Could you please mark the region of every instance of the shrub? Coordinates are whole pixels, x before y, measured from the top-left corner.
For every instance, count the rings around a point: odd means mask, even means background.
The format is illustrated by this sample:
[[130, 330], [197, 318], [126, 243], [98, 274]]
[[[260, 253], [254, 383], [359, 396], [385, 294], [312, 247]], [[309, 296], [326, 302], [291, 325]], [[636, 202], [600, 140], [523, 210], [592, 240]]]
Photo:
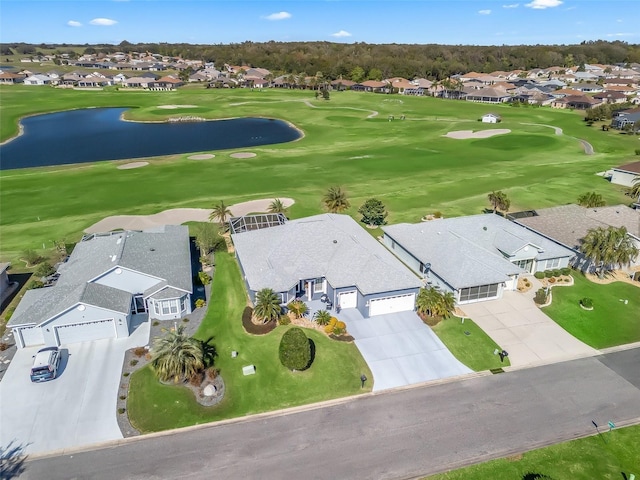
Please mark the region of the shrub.
[[288, 310], [294, 314], [296, 318], [300, 318], [305, 316], [308, 313], [309, 309], [305, 302], [298, 300], [292, 300], [287, 306]]
[[335, 335], [341, 335], [345, 333], [346, 331], [346, 325], [345, 323], [341, 321], [337, 321], [333, 329], [332, 333]]
[[121, 395], [119, 396], [120, 400], [124, 400], [126, 399], [126, 395]]
[[182, 321], [184, 323], [188, 323], [190, 321], [189, 318], [183, 318]]
[[282, 336], [279, 348], [279, 358], [283, 366], [291, 370], [302, 370], [307, 369], [311, 361], [311, 349], [310, 342], [301, 328], [295, 327], [286, 331]]
[[336, 317], [331, 317], [330, 321], [329, 322], [324, 328], [325, 333], [332, 333], [335, 326], [337, 322], [338, 321]]
[[128, 372], [127, 372], [123, 373], [124, 378], [125, 377], [127, 377], [131, 374]]
[[566, 276], [570, 275], [571, 271], [572, 270], [568, 267], [565, 267], [560, 270], [562, 275]]
[[140, 361], [136, 359], [132, 359], [130, 362], [130, 366], [136, 366], [139, 362]]
[[436, 218], [442, 218], [442, 213], [443, 212], [437, 211], [433, 213], [433, 217]]
[[554, 269], [552, 272], [554, 277], [559, 277], [561, 275], [561, 271], [558, 269]]
[[552, 277], [548, 279], [548, 282], [552, 284], [556, 282], [556, 278], [554, 277]]
[[318, 325], [324, 326], [329, 324], [328, 323], [331, 321], [331, 317], [330, 313], [326, 310], [317, 310], [314, 315], [314, 319]]
[[24, 259], [29, 265], [33, 266], [43, 261], [43, 257], [38, 254], [35, 250], [29, 250], [23, 251]]
[[201, 385], [204, 379], [205, 375], [203, 371], [195, 372], [195, 373], [189, 377], [189, 382], [191, 386], [197, 387]]
[[551, 270], [546, 270], [545, 269], [544, 274], [546, 278], [550, 278], [553, 277], [553, 271]]
[[541, 271], [539, 271], [534, 273], [534, 277], [537, 279], [541, 279], [545, 277], [545, 273]]
[[640, 149], [635, 149], [635, 155], [640, 155]]
[[201, 271], [198, 273], [198, 277], [202, 285], [209, 285], [211, 282], [211, 277], [205, 272]]
[[158, 326], [160, 322], [156, 320], [151, 324], [154, 326]]
[[6, 321], [10, 320], [14, 312], [16, 307], [8, 307], [5, 314], [5, 321]]
[[546, 303], [548, 299], [547, 291], [543, 288], [539, 288], [541, 289], [537, 290], [534, 298], [534, 302], [539, 305], [542, 305]]
[[124, 414], [125, 412], [125, 408], [118, 408], [118, 413], [120, 414]]
[[33, 280], [29, 285], [27, 288], [28, 290], [33, 289], [37, 289], [42, 288], [44, 287], [44, 283], [40, 281], [36, 280]]
[[138, 347], [133, 350], [134, 355], [138, 357], [142, 357], [142, 356], [146, 355], [147, 351], [148, 350], [144, 347]]
[[48, 262], [44, 262], [39, 264], [35, 271], [35, 275], [39, 277], [46, 277], [53, 274], [55, 271], [54, 267], [49, 263]]
[[219, 370], [215, 368], [212, 367], [208, 367], [205, 371], [207, 379], [212, 380], [214, 380], [219, 374]]
[[583, 307], [588, 308], [593, 308], [593, 303], [592, 299], [588, 297], [585, 297], [580, 300], [580, 303]]
[[206, 301], [203, 299], [197, 299], [195, 303], [196, 308], [201, 308], [205, 306], [206, 305]]
[[291, 324], [291, 320], [289, 316], [286, 314], [284, 314], [280, 316], [278, 320], [278, 325], [283, 325], [283, 326]]

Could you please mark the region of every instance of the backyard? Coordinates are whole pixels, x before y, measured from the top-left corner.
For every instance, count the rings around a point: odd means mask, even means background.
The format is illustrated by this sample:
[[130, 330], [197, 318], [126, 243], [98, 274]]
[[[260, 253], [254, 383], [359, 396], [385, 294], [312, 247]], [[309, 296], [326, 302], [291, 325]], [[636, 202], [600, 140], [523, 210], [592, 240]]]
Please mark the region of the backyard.
[[638, 460], [638, 450], [640, 443], [640, 426], [633, 426], [609, 431], [605, 428], [602, 434], [559, 444], [453, 471], [428, 477], [431, 480], [456, 480], [460, 479], [487, 480], [501, 479], [508, 480], [558, 480], [629, 479], [634, 472], [637, 478], [640, 471]]
[[[640, 341], [640, 287], [631, 284], [620, 282], [616, 282], [608, 284], [599, 284], [589, 281], [583, 274], [573, 272], [574, 285], [570, 287], [559, 287], [552, 290], [552, 304], [543, 308], [543, 312], [575, 337], [592, 347], [599, 349], [636, 342]], [[585, 310], [580, 305], [580, 300], [587, 297], [593, 300], [593, 310]]]
[[[288, 327], [281, 326], [263, 336], [247, 335], [242, 326], [242, 312], [246, 304], [246, 295], [238, 266], [232, 256], [226, 253], [217, 253], [216, 258], [216, 269], [207, 315], [194, 337], [204, 340], [212, 338], [218, 354], [215, 363], [225, 383], [225, 397], [219, 405], [212, 407], [203, 407], [196, 402], [192, 392], [183, 387], [162, 385], [157, 380], [150, 366], [145, 367], [132, 375], [128, 403], [128, 414], [133, 425], [144, 433], [186, 426], [338, 398], [370, 391], [372, 382], [361, 388], [360, 377], [362, 373], [373, 378], [355, 344], [336, 341], [317, 331], [305, 329], [305, 334], [315, 343], [315, 358], [310, 369], [293, 373], [281, 365], [278, 356], [278, 346], [282, 335]], [[256, 367], [255, 375], [243, 376], [241, 367], [252, 364]], [[232, 358], [231, 351], [238, 351], [238, 357]]]
[[[112, 161], [0, 172], [0, 225], [2, 229], [0, 260], [13, 262], [14, 269], [25, 267], [21, 259], [25, 250], [50, 251], [55, 240], [78, 241], [84, 228], [107, 216], [117, 214], [147, 214], [178, 207], [209, 207], [220, 199], [229, 204], [258, 198], [289, 197], [297, 200], [289, 215], [295, 218], [321, 212], [320, 198], [328, 186], [339, 183], [347, 190], [352, 206], [346, 213], [356, 216], [357, 207], [373, 195], [381, 199], [389, 211], [388, 223], [417, 222], [425, 215], [438, 210], [448, 217], [481, 212], [487, 205], [487, 194], [493, 190], [504, 190], [511, 200], [511, 210], [527, 209], [574, 202], [579, 192], [596, 191], [610, 204], [628, 201], [619, 189], [593, 174], [632, 159], [634, 139], [613, 131], [603, 132], [586, 126], [578, 113], [544, 108], [518, 108], [491, 105], [503, 118], [500, 128], [510, 129], [512, 133], [482, 139], [460, 140], [442, 137], [450, 131], [492, 128], [476, 120], [488, 110], [486, 105], [440, 99], [343, 92], [333, 92], [330, 101], [314, 100], [312, 92], [296, 91], [205, 90], [202, 86], [183, 88], [176, 92], [118, 91], [76, 91], [44, 87], [0, 86], [0, 140], [7, 140], [18, 132], [18, 119], [26, 115], [75, 108], [110, 106], [133, 107], [124, 116], [136, 120], [163, 120], [182, 113], [213, 119], [230, 117], [259, 116], [288, 120], [306, 134], [296, 142], [252, 148], [256, 158], [232, 159], [229, 151], [218, 151], [215, 158], [206, 161], [188, 160], [189, 154], [149, 158], [149, 167], [120, 171]], [[576, 138], [583, 138], [592, 143], [597, 154], [586, 156]], [[194, 111], [157, 108], [166, 104], [195, 105]], [[563, 128], [566, 135], [555, 135], [551, 128], [527, 123], [553, 125]]]

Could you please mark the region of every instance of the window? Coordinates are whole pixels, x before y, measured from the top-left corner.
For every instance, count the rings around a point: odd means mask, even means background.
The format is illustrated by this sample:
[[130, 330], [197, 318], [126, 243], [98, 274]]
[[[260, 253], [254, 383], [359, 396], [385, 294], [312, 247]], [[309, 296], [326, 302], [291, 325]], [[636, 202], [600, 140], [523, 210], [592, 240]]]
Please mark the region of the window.
[[170, 310], [171, 313], [173, 314], [177, 314], [178, 312], [178, 300], [169, 300]]
[[169, 315], [170, 311], [170, 301], [166, 301], [166, 300], [161, 302], [162, 306], [162, 314], [165, 315]]
[[180, 298], [180, 311], [182, 312], [186, 310], [186, 296], [185, 298], [184, 296]]
[[160, 306], [158, 302], [153, 302], [154, 308], [155, 315], [156, 313], [158, 316], [161, 312]]
[[546, 260], [545, 270], [546, 269], [558, 268], [560, 264], [560, 258], [552, 258], [554, 259], [550, 259]]
[[324, 293], [324, 279], [322, 278], [317, 278], [313, 280], [314, 284], [314, 293]]
[[466, 302], [473, 301], [481, 299], [497, 297], [499, 284], [489, 284], [491, 285], [486, 285], [464, 288], [460, 290], [460, 302]]

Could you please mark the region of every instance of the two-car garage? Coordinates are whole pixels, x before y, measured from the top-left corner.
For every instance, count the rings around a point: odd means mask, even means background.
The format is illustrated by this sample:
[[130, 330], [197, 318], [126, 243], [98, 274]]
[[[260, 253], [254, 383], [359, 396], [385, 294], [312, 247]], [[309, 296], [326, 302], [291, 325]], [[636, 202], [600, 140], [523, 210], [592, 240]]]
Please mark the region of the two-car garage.
[[393, 296], [374, 299], [369, 301], [369, 317], [406, 311], [413, 311], [415, 304], [415, 293], [408, 294], [405, 294]]

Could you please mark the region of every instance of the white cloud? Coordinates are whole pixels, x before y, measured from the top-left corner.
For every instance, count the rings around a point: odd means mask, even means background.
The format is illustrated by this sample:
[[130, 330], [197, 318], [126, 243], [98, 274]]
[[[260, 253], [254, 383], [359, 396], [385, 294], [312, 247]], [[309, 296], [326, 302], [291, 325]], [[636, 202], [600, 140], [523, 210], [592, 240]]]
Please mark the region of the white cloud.
[[543, 9], [557, 7], [564, 3], [562, 0], [532, 0], [532, 2], [524, 5], [527, 7], [534, 9]]
[[341, 30], [337, 32], [330, 35], [333, 37], [340, 38], [347, 37], [351, 37], [352, 35], [352, 34], [344, 30]]
[[511, 9], [519, 7], [519, 4], [517, 3], [513, 4], [509, 4], [503, 5], [503, 8]]
[[487, 9], [483, 10], [479, 10], [478, 13], [482, 15], [489, 15], [491, 14], [491, 10], [490, 9]]
[[623, 37], [634, 36], [637, 34], [631, 33], [609, 33], [611, 34], [606, 34], [606, 37]]
[[264, 19], [274, 21], [283, 20], [291, 18], [293, 16], [288, 12], [287, 12], [281, 11], [283, 12], [274, 13], [263, 17]]
[[621, 19], [617, 19], [616, 22], [619, 23], [623, 23], [623, 20]]
[[119, 22], [115, 20], [106, 18], [95, 18], [88, 22], [92, 25], [103, 26], [110, 26], [114, 25]]
[[68, 26], [73, 27], [81, 27], [82, 25], [82, 23], [77, 21], [71, 20], [70, 19], [67, 23]]

